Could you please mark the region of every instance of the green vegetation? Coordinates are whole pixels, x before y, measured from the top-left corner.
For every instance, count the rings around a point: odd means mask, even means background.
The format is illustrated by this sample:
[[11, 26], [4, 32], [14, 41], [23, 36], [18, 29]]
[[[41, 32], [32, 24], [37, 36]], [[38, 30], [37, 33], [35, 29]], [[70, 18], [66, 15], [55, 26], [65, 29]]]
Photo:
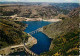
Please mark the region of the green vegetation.
[[[46, 55], [64, 55], [62, 56], [67, 55], [79, 55], [79, 51], [78, 53], [79, 49], [79, 38], [78, 34], [79, 36], [79, 31], [72, 31], [74, 32], [70, 32], [66, 34], [61, 35], [52, 41], [53, 46], [52, 47], [49, 52], [43, 53]], [[59, 54], [56, 54], [57, 53]]]
[[22, 43], [22, 41], [25, 37], [27, 42], [28, 35], [23, 31], [25, 28], [26, 27], [25, 24], [20, 23], [22, 22], [15, 22], [8, 19], [4, 19], [0, 18], [0, 49], [5, 47], [8, 46]]
[[12, 8], [14, 9], [11, 9], [7, 7], [0, 7], [0, 16], [12, 16], [10, 15], [18, 14], [20, 11], [19, 10], [15, 8], [16, 9]]
[[80, 21], [79, 16], [80, 7], [78, 8], [77, 8], [73, 10], [68, 14], [70, 17], [67, 17], [67, 18], [60, 22], [54, 23], [47, 26], [44, 26], [44, 33], [48, 35], [49, 37], [53, 39], [51, 43], [50, 50], [50, 51], [43, 53], [42, 54], [47, 56], [48, 55], [60, 55], [64, 56], [67, 55], [65, 56], [74, 55], [79, 55], [79, 35], [80, 31], [79, 26]]
[[[40, 5], [34, 6], [32, 5], [28, 6], [26, 5], [27, 6], [16, 5], [12, 6], [14, 5], [10, 6], [4, 6], [6, 7], [2, 6], [0, 8], [0, 15], [3, 16], [9, 16], [17, 14], [17, 15], [21, 17], [34, 18], [45, 18], [49, 19], [52, 18], [58, 14], [57, 12], [57, 8], [56, 8], [52, 6], [40, 6], [42, 5], [38, 6]], [[24, 11], [24, 9], [25, 9], [25, 10]]]
[[[44, 33], [50, 37], [51, 39], [52, 37], [52, 41], [50, 46], [50, 50], [47, 52], [40, 54], [43, 55], [47, 56], [50, 55], [58, 55], [56, 56], [60, 55], [64, 56], [67, 55], [65, 56], [74, 55], [79, 55], [79, 31], [80, 33], [79, 25], [80, 21], [79, 16], [80, 7], [79, 6], [79, 4], [69, 3], [71, 4], [67, 3], [68, 4], [64, 3], [66, 4], [61, 3], [63, 4], [59, 3], [59, 4], [54, 3], [54, 4], [52, 3], [47, 6], [43, 6], [40, 4], [31, 5], [33, 4], [29, 5], [31, 4], [24, 6], [26, 5], [22, 6], [24, 5], [18, 5], [0, 6], [0, 16], [9, 16], [17, 14], [17, 16], [21, 17], [34, 18], [52, 19], [55, 18], [63, 19], [63, 21], [54, 23], [43, 27], [44, 31]], [[28, 36], [29, 37], [23, 30], [24, 30], [26, 26], [22, 23], [20, 22], [14, 21], [13, 22], [14, 18], [12, 19], [9, 17], [0, 17], [0, 49], [5, 47], [8, 46], [22, 43], [25, 37], [27, 41]], [[74, 8], [75, 8], [77, 9], [71, 10]], [[71, 11], [70, 13], [68, 12]], [[78, 8], [76, 7], [79, 7], [79, 8]]]

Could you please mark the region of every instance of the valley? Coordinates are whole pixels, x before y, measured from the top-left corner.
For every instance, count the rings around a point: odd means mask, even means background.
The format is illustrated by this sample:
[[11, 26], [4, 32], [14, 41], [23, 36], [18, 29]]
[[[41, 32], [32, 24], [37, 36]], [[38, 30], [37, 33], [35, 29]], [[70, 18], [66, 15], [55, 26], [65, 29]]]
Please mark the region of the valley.
[[[79, 55], [79, 31], [80, 33], [79, 24], [80, 22], [79, 17], [80, 7], [78, 3], [16, 3], [18, 2], [10, 3], [5, 2], [7, 3], [5, 3], [1, 2], [0, 5], [0, 49], [3, 50], [1, 49], [5, 50], [6, 47], [8, 47], [16, 45], [23, 44], [23, 47], [20, 48], [25, 48], [21, 51], [17, 52], [19, 47], [14, 49], [15, 51], [12, 53], [5, 54], [7, 53], [6, 52], [2, 52], [2, 50], [0, 53], [5, 53], [4, 55], [23, 55], [21, 56], [26, 55], [42, 55], [46, 56], [50, 55], [53, 56], [51, 55], [55, 56], [57, 55], [61, 56], [59, 55], [65, 56], [65, 55], [69, 56], [74, 55]], [[44, 31], [34, 31], [40, 28], [44, 29], [42, 30]], [[33, 32], [33, 34], [30, 34], [30, 32]], [[8, 50], [10, 50], [9, 48]], [[26, 50], [28, 51], [25, 51]]]

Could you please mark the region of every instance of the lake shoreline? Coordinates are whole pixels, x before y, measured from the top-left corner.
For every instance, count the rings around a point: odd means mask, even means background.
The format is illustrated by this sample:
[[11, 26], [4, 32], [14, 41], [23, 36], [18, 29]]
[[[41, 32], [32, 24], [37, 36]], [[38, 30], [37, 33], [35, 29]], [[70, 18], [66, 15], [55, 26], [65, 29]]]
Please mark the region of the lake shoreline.
[[51, 22], [55, 22], [62, 21], [62, 19], [52, 18], [53, 19], [48, 19], [36, 18], [31, 18], [21, 17], [17, 17], [17, 15], [14, 15], [10, 16], [0, 16], [1, 17], [9, 17], [13, 19], [15, 20], [13, 21], [44, 21]]
[[26, 18], [25, 22], [26, 21], [44, 21], [51, 22], [55, 22], [62, 21], [62, 19], [48, 19], [36, 18]]
[[[43, 19], [43, 18], [26, 18], [26, 17], [17, 17], [17, 15], [9, 16], [15, 19], [14, 21], [48, 21], [48, 22], [58, 22], [58, 21], [62, 21], [62, 19], [52, 18], [51, 19]], [[16, 19], [15, 18], [16, 18]]]

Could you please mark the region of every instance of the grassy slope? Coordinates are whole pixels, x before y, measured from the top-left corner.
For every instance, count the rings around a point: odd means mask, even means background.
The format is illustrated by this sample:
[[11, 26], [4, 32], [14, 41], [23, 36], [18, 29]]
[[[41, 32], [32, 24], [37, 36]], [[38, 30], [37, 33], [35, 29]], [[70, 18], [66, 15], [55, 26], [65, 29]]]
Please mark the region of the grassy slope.
[[0, 17], [0, 48], [4, 48], [4, 47], [16, 44], [20, 44], [21, 43], [23, 38], [27, 37], [27, 35], [23, 30], [25, 26], [23, 26], [25, 25], [19, 22], [15, 23], [14, 21], [11, 21], [7, 19], [1, 19]]
[[50, 47], [50, 51], [43, 54], [46, 55], [78, 55], [79, 53], [78, 54], [79, 48], [79, 31], [80, 33], [79, 25], [80, 19], [79, 18], [79, 14], [80, 8], [78, 8], [73, 10], [69, 13], [70, 19], [69, 17], [66, 19], [65, 19], [61, 22], [54, 23], [44, 27], [44, 33], [46, 34], [53, 39]]

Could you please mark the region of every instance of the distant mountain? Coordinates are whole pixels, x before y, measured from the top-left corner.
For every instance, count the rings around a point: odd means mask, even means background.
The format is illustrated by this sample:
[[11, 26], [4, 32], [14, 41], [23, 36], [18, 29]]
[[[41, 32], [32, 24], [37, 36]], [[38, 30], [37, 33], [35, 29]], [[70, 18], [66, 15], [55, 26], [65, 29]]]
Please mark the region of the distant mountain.
[[75, 17], [79, 17], [79, 15], [80, 7], [74, 9], [67, 15], [72, 18]]
[[47, 17], [47, 19], [51, 18], [55, 18], [53, 17], [55, 16], [59, 13], [57, 9], [58, 8], [56, 8], [53, 6], [49, 6], [35, 5], [29, 5], [31, 6], [27, 5], [8, 5], [6, 6], [4, 5], [0, 7], [1, 8], [0, 11], [0, 15], [3, 16], [10, 16], [16, 14], [21, 17], [34, 18], [42, 18], [46, 19]]
[[72, 10], [76, 8], [80, 7], [79, 3], [50, 3], [50, 5], [54, 6], [60, 9], [58, 10], [62, 13], [67, 14]]
[[10, 4], [23, 5], [49, 5], [61, 8], [61, 9], [65, 9], [70, 10], [76, 8], [80, 6], [79, 3], [53, 3], [41, 2], [0, 2], [0, 4]]
[[80, 6], [79, 3], [50, 3], [50, 5], [58, 7], [62, 9], [64, 9], [71, 10]]
[[[65, 14], [65, 15], [68, 14], [72, 9], [79, 7], [79, 4], [76, 3], [22, 3], [22, 2], [21, 3], [20, 2], [10, 2], [7, 4], [7, 2], [0, 5], [0, 14], [1, 16], [11, 16], [11, 15], [17, 14], [18, 16], [21, 16], [21, 17], [27, 17], [27, 18], [43, 18], [43, 19], [50, 19], [50, 18], [54, 18], [56, 16], [60, 14]], [[11, 6], [10, 4], [12, 4]], [[46, 4], [45, 6], [44, 4]], [[5, 5], [4, 4], [5, 4]], [[6, 4], [7, 4], [7, 5]], [[14, 5], [15, 4], [15, 5]]]
[[40, 3], [42, 2], [0, 2], [0, 4], [11, 4], [22, 5], [40, 5], [44, 3], [45, 2]]

